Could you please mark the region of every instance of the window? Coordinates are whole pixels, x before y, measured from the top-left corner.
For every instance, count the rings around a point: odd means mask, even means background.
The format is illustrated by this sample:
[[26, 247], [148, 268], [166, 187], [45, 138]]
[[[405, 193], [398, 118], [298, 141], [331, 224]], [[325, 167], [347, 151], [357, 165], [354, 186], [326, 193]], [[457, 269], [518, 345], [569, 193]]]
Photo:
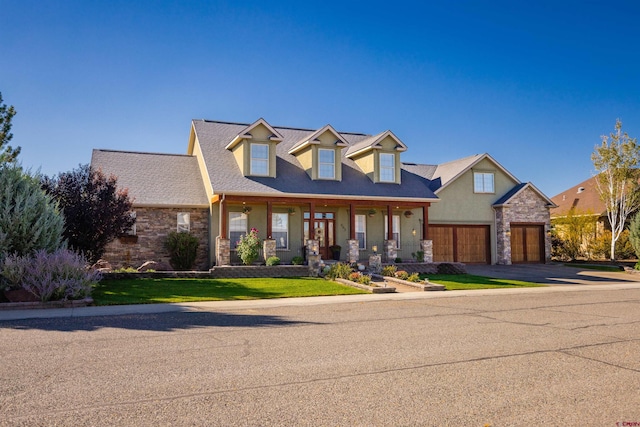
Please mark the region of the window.
[[358, 241], [358, 249], [366, 249], [366, 215], [355, 215], [355, 224], [356, 238]]
[[190, 214], [188, 213], [178, 213], [177, 216], [177, 232], [184, 232], [188, 233], [190, 230]]
[[269, 175], [269, 144], [261, 144], [253, 143], [250, 150], [251, 152], [251, 161], [250, 165], [251, 175], [261, 175], [265, 176]]
[[272, 213], [272, 237], [276, 242], [276, 249], [288, 249], [288, 223], [289, 215], [285, 213]]
[[229, 233], [230, 245], [231, 249], [235, 249], [242, 235], [247, 235], [247, 215], [243, 213], [239, 212], [229, 212]]
[[395, 182], [395, 154], [381, 153], [380, 156], [380, 182]]
[[330, 149], [319, 149], [318, 151], [319, 157], [318, 168], [318, 178], [323, 179], [335, 179], [335, 151]]
[[474, 193], [495, 193], [494, 186], [494, 174], [490, 173], [474, 172]]
[[[393, 215], [392, 220], [392, 225], [393, 229], [392, 231], [393, 239], [396, 243], [396, 248], [400, 247], [400, 215]], [[387, 241], [388, 231], [388, 217], [387, 215], [384, 216], [385, 232], [384, 237]]]
[[135, 221], [137, 217], [137, 215], [135, 211], [131, 211], [133, 212], [130, 212], [130, 216], [134, 221], [133, 225], [125, 232], [125, 235], [133, 236], [137, 235], [137, 230]]

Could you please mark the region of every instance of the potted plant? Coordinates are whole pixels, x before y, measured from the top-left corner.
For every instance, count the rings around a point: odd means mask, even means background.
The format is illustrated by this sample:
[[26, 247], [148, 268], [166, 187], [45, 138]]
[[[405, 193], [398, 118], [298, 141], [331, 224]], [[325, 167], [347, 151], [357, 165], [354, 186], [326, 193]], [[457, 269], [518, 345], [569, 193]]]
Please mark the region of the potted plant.
[[247, 215], [249, 215], [252, 210], [253, 209], [249, 206], [243, 206], [242, 212]]
[[288, 214], [291, 215], [295, 215], [296, 211], [295, 212], [295, 208], [291, 207], [289, 208], [288, 209]]
[[409, 218], [413, 216], [413, 212], [409, 210], [408, 210], [404, 212], [404, 216], [407, 218]]
[[341, 251], [341, 246], [339, 245], [333, 245], [329, 247], [330, 252], [331, 251], [333, 259], [337, 261], [341, 260], [340, 259]]
[[374, 209], [370, 209], [368, 212], [368, 216], [371, 217], [372, 217], [378, 212]]

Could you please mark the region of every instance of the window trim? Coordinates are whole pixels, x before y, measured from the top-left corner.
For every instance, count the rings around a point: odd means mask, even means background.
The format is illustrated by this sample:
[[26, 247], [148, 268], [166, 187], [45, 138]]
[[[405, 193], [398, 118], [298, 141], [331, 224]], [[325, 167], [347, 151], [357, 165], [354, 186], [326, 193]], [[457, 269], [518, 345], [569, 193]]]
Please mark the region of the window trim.
[[[392, 228], [394, 229], [391, 234], [397, 234], [398, 238], [396, 240], [396, 249], [400, 249], [401, 237], [401, 219], [400, 215], [392, 214]], [[386, 213], [384, 216], [384, 240], [386, 241], [388, 238], [388, 216]], [[397, 224], [397, 232], [395, 229]]]
[[[334, 149], [320, 148], [318, 150], [318, 179], [335, 180], [336, 178], [336, 170], [335, 151]], [[329, 163], [321, 162], [321, 152], [330, 152], [332, 161], [330, 164], [332, 168], [332, 176], [330, 177], [325, 176], [321, 176], [322, 165], [329, 165]]]
[[[234, 212], [232, 211], [228, 213], [228, 238], [230, 242], [230, 250], [236, 250], [237, 246], [237, 242], [239, 239], [235, 240], [231, 238], [232, 231], [237, 232], [242, 231], [242, 234], [239, 236], [247, 235], [248, 231], [248, 214], [241, 212]], [[244, 223], [245, 225], [244, 230], [235, 230], [233, 227], [234, 222], [232, 220], [232, 215], [239, 215], [240, 218], [244, 219]]]
[[[358, 249], [361, 250], [365, 250], [367, 249], [366, 216], [367, 215], [361, 214], [356, 214], [355, 217], [355, 236], [357, 241], [358, 239]], [[360, 241], [358, 238], [358, 233], [362, 233], [363, 235], [363, 246], [360, 246]], [[358, 218], [360, 217], [362, 220], [362, 231], [358, 231], [358, 227], [359, 223]]]
[[[495, 194], [495, 173], [493, 172], [473, 171], [473, 187], [474, 193], [479, 194]], [[489, 192], [487, 189], [487, 183], [485, 177], [491, 176], [491, 187]], [[478, 177], [482, 181], [478, 182]], [[480, 184], [481, 186], [477, 185]]]
[[[386, 183], [396, 183], [396, 158], [394, 153], [379, 153], [379, 181]], [[392, 166], [383, 166], [382, 162], [383, 156], [390, 156], [392, 160]], [[388, 180], [383, 178], [383, 170], [388, 171], [390, 170], [392, 174], [392, 179]]]
[[[250, 159], [249, 166], [250, 170], [250, 174], [254, 176], [269, 176], [270, 170], [270, 144], [266, 143], [250, 143], [250, 151], [249, 155]], [[258, 147], [266, 147], [266, 158], [254, 157], [254, 148]], [[254, 170], [254, 160], [257, 162], [264, 163], [266, 165], [266, 169], [265, 173], [259, 173]]]
[[[178, 212], [177, 215], [176, 224], [176, 229], [178, 233], [183, 232], [189, 233], [190, 231], [190, 213], [186, 212]], [[182, 219], [186, 219], [186, 223], [180, 220]]]
[[[290, 250], [289, 241], [289, 235], [290, 237], [289, 228], [289, 213], [276, 213], [275, 211], [272, 215], [272, 234], [271, 238], [276, 241], [276, 250]], [[275, 224], [276, 217], [281, 217], [285, 219], [286, 227], [285, 231], [277, 231]], [[286, 233], [285, 242], [285, 247], [278, 247], [278, 240], [274, 236], [275, 232], [283, 233], [282, 232]]]

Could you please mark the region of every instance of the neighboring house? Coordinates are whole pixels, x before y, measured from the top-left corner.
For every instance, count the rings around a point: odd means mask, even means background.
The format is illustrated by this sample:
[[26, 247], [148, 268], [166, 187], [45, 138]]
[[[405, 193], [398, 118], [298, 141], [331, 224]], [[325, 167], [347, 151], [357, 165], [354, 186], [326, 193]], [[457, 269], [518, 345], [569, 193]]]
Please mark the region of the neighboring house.
[[582, 215], [590, 215], [597, 216], [601, 224], [607, 221], [606, 207], [599, 194], [595, 177], [592, 177], [558, 194], [551, 199], [556, 206], [550, 210], [552, 219], [565, 216], [573, 209], [574, 213]]
[[198, 268], [237, 263], [235, 247], [239, 237], [255, 227], [264, 243], [264, 257], [276, 255], [286, 262], [309, 251], [319, 253], [324, 260], [332, 257], [331, 247], [341, 246], [340, 260], [352, 262], [367, 260], [372, 253], [382, 253], [384, 260], [409, 259], [421, 253], [423, 261], [455, 261], [477, 263], [545, 262], [549, 257], [549, 209], [554, 204], [531, 183], [522, 183], [487, 154], [474, 156], [440, 165], [423, 165], [401, 162], [400, 154], [408, 150], [408, 146], [389, 130], [376, 135], [339, 132], [329, 125], [317, 130], [274, 127], [261, 118], [252, 124], [193, 120], [186, 156], [99, 150], [94, 150], [91, 165], [116, 176], [120, 186], [126, 187], [135, 199], [137, 239], [124, 238], [110, 245], [107, 257], [114, 263], [136, 263], [167, 258], [162, 242], [169, 230], [191, 230], [202, 240]]

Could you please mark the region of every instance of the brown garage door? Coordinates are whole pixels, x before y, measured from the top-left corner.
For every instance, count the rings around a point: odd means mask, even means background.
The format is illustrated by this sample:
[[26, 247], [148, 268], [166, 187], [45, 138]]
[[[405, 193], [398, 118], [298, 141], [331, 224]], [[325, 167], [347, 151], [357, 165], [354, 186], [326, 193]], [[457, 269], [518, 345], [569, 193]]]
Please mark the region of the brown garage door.
[[429, 225], [429, 234], [430, 238], [433, 242], [433, 258], [435, 262], [452, 262], [475, 263], [490, 263], [490, 233], [489, 226], [479, 225]]
[[515, 224], [511, 223], [511, 259], [512, 263], [543, 263], [545, 259], [544, 250], [544, 225], [534, 224]]

